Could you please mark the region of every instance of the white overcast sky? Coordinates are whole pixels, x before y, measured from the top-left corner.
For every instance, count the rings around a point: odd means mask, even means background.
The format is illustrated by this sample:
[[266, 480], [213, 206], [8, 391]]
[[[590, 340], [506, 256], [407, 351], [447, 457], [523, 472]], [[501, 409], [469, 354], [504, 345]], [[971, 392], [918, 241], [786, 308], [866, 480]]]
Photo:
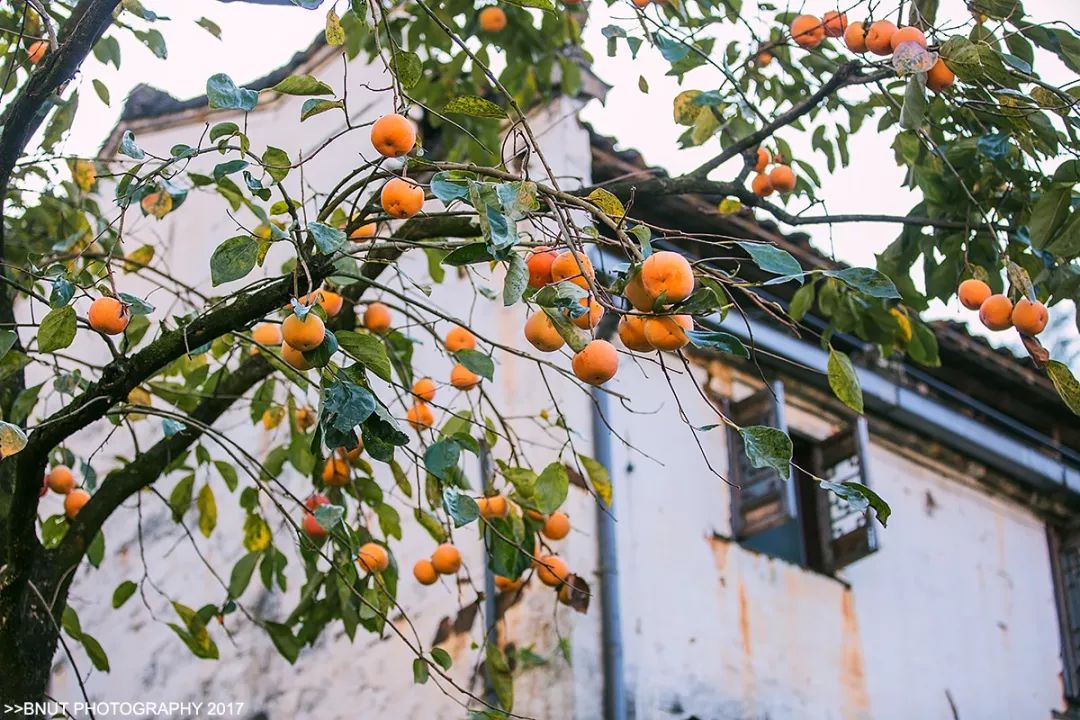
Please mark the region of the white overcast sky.
[[[242, 84], [281, 65], [322, 31], [328, 0], [321, 10], [309, 11], [297, 7], [252, 5], [240, 2], [224, 3], [213, 0], [186, 0], [182, 3], [144, 0], [144, 6], [172, 19], [157, 25], [168, 39], [169, 60], [158, 60], [125, 32], [121, 38], [123, 61], [119, 71], [91, 61], [81, 79], [79, 116], [65, 150], [72, 153], [94, 153], [115, 122], [128, 91], [139, 82], [148, 83], [182, 99], [203, 93], [207, 76], [223, 71]], [[682, 130], [671, 121], [671, 99], [684, 88], [710, 89], [720, 84], [713, 69], [694, 70], [681, 89], [666, 73], [668, 65], [656, 52], [645, 47], [632, 62], [624, 44], [616, 58], [607, 57], [600, 29], [613, 21], [623, 24], [634, 16], [627, 2], [610, 9], [598, 0], [590, 4], [586, 44], [596, 57], [595, 73], [613, 87], [604, 106], [594, 101], [583, 115], [601, 133], [617, 137], [622, 147], [639, 149], [649, 163], [677, 172], [688, 170], [718, 151], [715, 140], [701, 148], [679, 150], [674, 140]], [[818, 166], [823, 183], [820, 193], [831, 213], [860, 212], [904, 214], [914, 202], [914, 196], [900, 187], [902, 173], [893, 160], [890, 136], [877, 135], [873, 119], [850, 142], [852, 164], [829, 175], [822, 156], [813, 152], [794, 130], [784, 134], [796, 154]], [[896, 227], [880, 224], [860, 224], [810, 228], [817, 247], [849, 263], [873, 266], [875, 257], [896, 235]], [[1055, 19], [1080, 27], [1080, 0], [1024, 0], [1028, 16], [1038, 20]], [[746, 0], [743, 13], [762, 36], [766, 35], [774, 12], [754, 13], [754, 2]], [[1056, 60], [1040, 55], [1035, 66], [1046, 78], [1062, 80], [1071, 77]], [[933, 308], [932, 315], [971, 322], [974, 316], [954, 303]], [[102, 105], [88, 82], [96, 76], [108, 85], [112, 98], [111, 108]], [[223, 28], [222, 41], [216, 39], [193, 22], [205, 15]], [[825, 0], [806, 0], [802, 11], [818, 14], [834, 6]], [[1015, 333], [999, 333], [991, 339], [1012, 344]], [[945, 0], [942, 5], [963, 13], [960, 0]], [[638, 88], [639, 75], [646, 79], [650, 91], [644, 95]], [[793, 198], [788, 207], [795, 213], [806, 205]], [[1076, 338], [1076, 330], [1068, 322], [1063, 335]], [[337, 0], [338, 12], [345, 12], [348, 2]]]

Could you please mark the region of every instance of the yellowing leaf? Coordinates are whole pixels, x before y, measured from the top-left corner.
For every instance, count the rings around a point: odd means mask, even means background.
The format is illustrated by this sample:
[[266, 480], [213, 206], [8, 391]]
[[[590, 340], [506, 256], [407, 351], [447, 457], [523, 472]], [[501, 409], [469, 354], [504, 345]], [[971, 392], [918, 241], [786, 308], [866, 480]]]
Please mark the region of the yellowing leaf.
[[285, 409], [281, 406], [275, 406], [264, 411], [261, 419], [263, 426], [266, 430], [271, 430], [279, 426], [285, 416]]
[[171, 196], [167, 193], [158, 191], [149, 194], [144, 197], [140, 204], [142, 209], [147, 215], [151, 215], [157, 219], [161, 219], [171, 211], [173, 206], [173, 201]]
[[1047, 365], [1046, 370], [1059, 394], [1071, 411], [1075, 414], [1080, 415], [1080, 384], [1074, 376], [1068, 366], [1056, 360], [1051, 360]]
[[598, 207], [606, 214], [612, 218], [617, 220], [625, 215], [625, 208], [619, 199], [614, 195], [608, 191], [602, 188], [597, 188], [588, 195], [587, 199]]
[[906, 343], [911, 341], [913, 335], [911, 322], [905, 313], [896, 308], [891, 308], [888, 313], [896, 319], [899, 329], [899, 334], [902, 340]]
[[85, 192], [89, 192], [92, 188], [96, 181], [96, 166], [92, 161], [80, 159], [75, 161], [72, 170], [73, 180], [80, 189]]
[[27, 438], [23, 430], [19, 427], [13, 424], [5, 422], [0, 422], [0, 457], [7, 457], [15, 454], [21, 451], [27, 443]]
[[687, 126], [694, 126], [698, 116], [705, 108], [693, 104], [693, 100], [702, 93], [698, 90], [686, 90], [677, 95], [673, 103], [673, 114], [674, 120], [677, 124]]
[[243, 530], [244, 534], [243, 542], [245, 549], [251, 552], [259, 552], [264, 550], [270, 545], [271, 537], [270, 528], [262, 517], [256, 514], [249, 514], [245, 521]]
[[326, 16], [325, 37], [328, 45], [337, 46], [344, 44], [345, 40], [345, 33], [338, 16], [333, 7], [331, 7]]
[[739, 212], [742, 208], [742, 203], [738, 198], [728, 197], [720, 201], [717, 208], [717, 212], [722, 215], [729, 215]]
[[125, 259], [124, 271], [129, 273], [138, 271], [150, 263], [155, 254], [155, 250], [153, 246], [147, 244], [137, 248], [127, 255]]

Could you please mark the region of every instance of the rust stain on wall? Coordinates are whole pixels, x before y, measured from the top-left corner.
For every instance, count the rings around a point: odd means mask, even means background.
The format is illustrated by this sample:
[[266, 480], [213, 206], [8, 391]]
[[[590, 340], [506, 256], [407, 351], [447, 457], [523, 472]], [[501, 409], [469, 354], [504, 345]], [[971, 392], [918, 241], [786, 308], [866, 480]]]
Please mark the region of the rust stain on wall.
[[738, 585], [739, 619], [740, 634], [742, 645], [744, 655], [748, 658], [752, 656], [751, 634], [749, 614], [749, 605], [745, 583], [740, 579]]
[[707, 538], [713, 552], [716, 568], [719, 573], [725, 572], [731, 547], [731, 543], [725, 539], [714, 535]]
[[855, 613], [853, 595], [850, 588], [845, 588], [841, 597], [842, 627], [841, 659], [842, 715], [845, 720], [861, 720], [870, 717], [870, 704], [865, 682], [865, 671], [857, 618]]

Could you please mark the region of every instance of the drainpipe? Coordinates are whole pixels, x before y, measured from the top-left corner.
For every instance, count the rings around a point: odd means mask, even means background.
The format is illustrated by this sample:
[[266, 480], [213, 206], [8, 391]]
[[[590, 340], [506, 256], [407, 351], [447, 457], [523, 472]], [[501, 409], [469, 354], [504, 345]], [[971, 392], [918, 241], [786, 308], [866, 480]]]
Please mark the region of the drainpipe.
[[[490, 563], [485, 561], [484, 566], [484, 605], [485, 643], [497, 643], [497, 601], [494, 574], [490, 567]], [[492, 487], [492, 471], [490, 454], [486, 441], [482, 438], [479, 443], [479, 460], [481, 477], [482, 493], [486, 496]], [[491, 707], [499, 707], [494, 685], [489, 673], [484, 671], [485, 691], [485, 700]]]
[[[624, 652], [621, 629], [621, 613], [618, 578], [616, 526], [611, 507], [606, 508], [598, 501], [596, 505], [600, 587], [604, 715], [605, 720], [627, 720], [627, 702], [624, 678]], [[593, 453], [596, 460], [608, 470], [614, 481], [615, 473], [612, 467], [610, 432], [603, 419], [608, 416], [608, 395], [594, 387], [591, 391], [593, 401], [592, 420]]]

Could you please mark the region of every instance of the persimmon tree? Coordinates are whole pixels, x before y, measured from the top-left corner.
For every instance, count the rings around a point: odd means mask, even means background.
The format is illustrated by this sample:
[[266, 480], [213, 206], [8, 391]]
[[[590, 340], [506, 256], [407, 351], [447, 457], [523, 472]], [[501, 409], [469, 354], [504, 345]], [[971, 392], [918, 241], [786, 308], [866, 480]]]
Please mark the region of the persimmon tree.
[[[191, 536], [216, 532], [217, 504], [236, 501], [246, 517], [234, 565], [222, 573], [221, 602], [194, 609], [171, 597], [176, 635], [200, 658], [217, 657], [216, 627], [244, 614], [291, 662], [329, 626], [395, 636], [415, 653], [414, 678], [438, 683], [479, 717], [513, 714], [511, 659], [493, 642], [482, 647], [496, 700], [454, 683], [448, 654], [389, 623], [401, 582], [430, 584], [463, 571], [454, 538], [478, 532], [500, 593], [519, 592], [524, 583], [552, 588], [552, 599], [585, 611], [591, 591], [586, 580], [557, 555], [567, 532], [568, 466], [601, 503], [612, 502], [606, 468], [575, 448], [564, 417], [542, 415], [558, 456], [534, 468], [513, 425], [485, 386], [506, 360], [532, 366], [540, 389], [557, 376], [607, 392], [621, 362], [682, 363], [691, 347], [746, 358], [755, 351], [709, 321], [718, 314], [746, 311], [796, 330], [809, 312], [828, 323], [817, 336], [829, 353], [829, 383], [841, 401], [861, 413], [862, 397], [850, 359], [830, 345], [835, 333], [849, 333], [926, 366], [938, 363], [935, 335], [919, 317], [931, 300], [958, 297], [992, 330], [1016, 332], [1074, 412], [1080, 410], [1080, 387], [1038, 338], [1055, 306], [1076, 296], [1080, 217], [1076, 204], [1080, 37], [1059, 21], [1029, 18], [1015, 0], [974, 0], [963, 17], [939, 17], [937, 0], [819, 8], [825, 15], [801, 15], [733, 2], [612, 2], [605, 48], [581, 47], [589, 3], [353, 0], [293, 0], [326, 15], [326, 39], [343, 57], [384, 67], [392, 114], [354, 122], [348, 97], [312, 75], [291, 75], [266, 92], [306, 97], [295, 131], [314, 115], [335, 114], [341, 128], [316, 151], [341, 152], [356, 133], [368, 134], [377, 151], [343, 177], [299, 177], [308, 162], [247, 133], [247, 122], [213, 121], [165, 154], [154, 154], [126, 132], [114, 157], [76, 157], [59, 152], [82, 102], [110, 101], [108, 84], [81, 80], [83, 63], [121, 64], [119, 37], [131, 35], [165, 61], [169, 22], [137, 0], [18, 0], [0, 9], [4, 55], [0, 143], [3, 287], [0, 334], [0, 702], [40, 700], [55, 652], [80, 642], [96, 668], [108, 669], [108, 655], [67, 599], [78, 568], [102, 562], [105, 522], [145, 494], [156, 495]], [[560, 93], [577, 94], [592, 51], [633, 59], [645, 45], [654, 46], [680, 82], [692, 71], [696, 83], [672, 98], [674, 117], [686, 130], [670, 144], [715, 149], [710, 160], [683, 176], [628, 177], [597, 187], [570, 187], [550, 169], [528, 112]], [[679, 250], [688, 236], [635, 219], [635, 207], [679, 193], [713, 198], [719, 214], [751, 212], [791, 227], [857, 223], [898, 235], [872, 268], [809, 269], [771, 243], [702, 234], [688, 239], [741, 259], [739, 265], [699, 262]], [[875, 126], [921, 200], [903, 217], [873, 212], [842, 216], [824, 211], [817, 168], [849, 164], [848, 139]], [[214, 196], [237, 226], [208, 259], [213, 288], [191, 288], [155, 264], [153, 246], [135, 244], [124, 220], [182, 215], [192, 192]], [[414, 281], [393, 283], [407, 254], [425, 254], [431, 282], [443, 282], [447, 267], [503, 278], [500, 292], [475, 283], [477, 299], [516, 311], [533, 352], [525, 352], [467, 323], [468, 308], [436, 307]], [[791, 440], [775, 427], [737, 427], [717, 408], [718, 423], [741, 433], [751, 463], [788, 474]], [[225, 414], [289, 431], [265, 456], [257, 457], [214, 425]], [[246, 118], [263, 97], [220, 73], [206, 80], [208, 105]], [[240, 601], [254, 574], [294, 604], [284, 618], [255, 617]], [[104, 461], [79, 436], [100, 425], [133, 438], [134, 455]], [[448, 360], [444, 378], [419, 377], [412, 364], [414, 343], [435, 343]], [[398, 557], [395, 547], [409, 518], [432, 536], [430, 558]], [[886, 522], [888, 504], [857, 482], [827, 487]], [[180, 300], [166, 312], [124, 289], [133, 276]], [[99, 591], [119, 606], [145, 588], [138, 578]], [[761, 298], [761, 285], [797, 286], [786, 307]], [[64, 494], [64, 515], [45, 516], [38, 501], [47, 492]], [[1038, 74], [1042, 63], [1060, 63], [1072, 79], [1051, 84]], [[483, 457], [487, 475], [470, 480], [462, 470], [468, 455]], [[107, 362], [95, 365], [76, 351], [92, 342], [107, 349]], [[285, 587], [286, 564], [304, 567], [303, 587]], [[814, 157], [797, 157], [791, 141], [809, 136]], [[268, 268], [267, 253], [285, 247], [290, 260]], [[593, 267], [597, 251], [617, 260]]]

